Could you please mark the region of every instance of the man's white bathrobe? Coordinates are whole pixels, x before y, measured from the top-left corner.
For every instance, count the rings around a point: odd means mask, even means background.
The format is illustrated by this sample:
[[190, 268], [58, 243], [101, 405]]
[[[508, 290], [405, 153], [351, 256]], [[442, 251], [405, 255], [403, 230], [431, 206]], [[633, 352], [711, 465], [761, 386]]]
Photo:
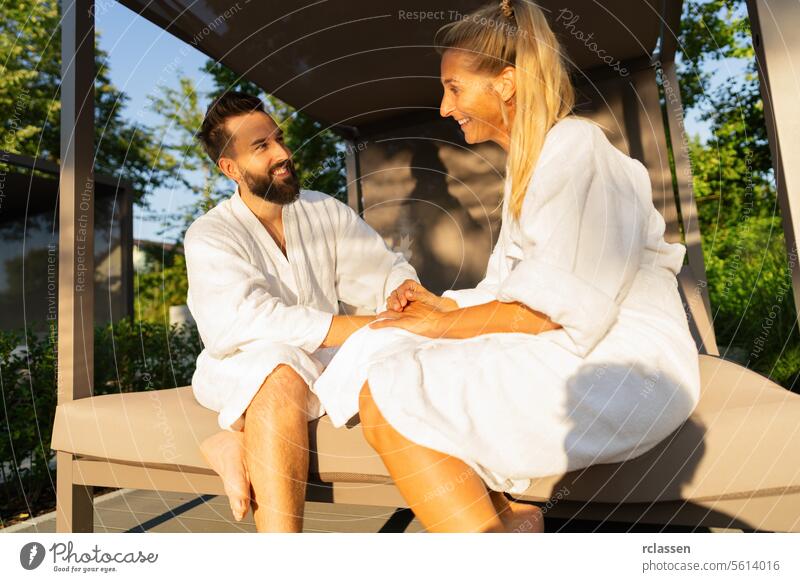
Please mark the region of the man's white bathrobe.
[[[193, 393], [200, 404], [218, 412], [219, 426], [228, 430], [239, 419], [267, 376], [280, 364], [289, 365], [311, 386], [336, 349], [319, 349], [330, 327], [333, 315], [340, 313], [340, 301], [358, 314], [384, 310], [386, 297], [406, 279], [418, 280], [414, 270], [400, 253], [390, 251], [381, 237], [346, 205], [325, 194], [302, 189], [298, 200], [282, 208], [286, 256], [242, 199], [237, 188], [233, 195], [193, 222], [186, 233], [184, 243], [188, 280], [187, 304], [195, 320], [203, 345], [192, 380]], [[308, 413], [311, 420], [325, 413], [315, 395], [309, 392]]]
[[428, 339], [397, 328], [359, 330], [342, 346], [314, 387], [334, 425], [341, 426], [358, 410], [358, 392], [367, 378], [376, 404], [389, 423], [410, 441], [464, 460], [495, 490], [519, 493], [530, 487], [530, 479], [640, 456], [685, 422], [699, 400], [700, 386], [698, 357], [675, 279], [683, 263], [685, 246], [664, 241], [665, 222], [653, 204], [649, 174], [643, 165], [615, 148], [599, 127], [584, 119], [568, 118], [551, 127], [530, 182], [519, 221], [509, 216], [510, 179], [506, 181], [502, 227], [484, 278], [476, 288], [444, 292], [462, 308], [494, 301], [522, 303], [547, 315], [563, 328], [535, 335], [523, 333], [491, 333], [467, 339]]

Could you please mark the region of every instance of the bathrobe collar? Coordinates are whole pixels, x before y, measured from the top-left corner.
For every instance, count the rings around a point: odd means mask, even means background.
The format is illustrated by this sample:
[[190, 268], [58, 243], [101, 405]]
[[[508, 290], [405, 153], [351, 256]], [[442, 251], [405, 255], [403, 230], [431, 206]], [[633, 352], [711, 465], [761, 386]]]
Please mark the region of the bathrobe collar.
[[[254, 229], [253, 231], [260, 237], [266, 235], [264, 240], [269, 239], [266, 243], [287, 261], [289, 258], [289, 243], [288, 238], [285, 232], [284, 233], [287, 252], [285, 257], [275, 241], [255, 214], [244, 202], [241, 196], [238, 186], [231, 197], [231, 201], [234, 213], [238, 218]], [[286, 205], [282, 209], [282, 218], [285, 225], [287, 216]], [[287, 227], [284, 226], [284, 232]]]
[[303, 194], [302, 189], [300, 197], [294, 202], [282, 206], [282, 217], [286, 249], [286, 256], [284, 256], [277, 244], [255, 214], [244, 202], [237, 186], [231, 198], [232, 209], [237, 218], [247, 225], [256, 237], [260, 237], [266, 245], [280, 255], [279, 260], [287, 261], [294, 277], [295, 289], [299, 304], [307, 304], [311, 301], [310, 290], [309, 258], [304, 251], [301, 234], [299, 230], [296, 214]]

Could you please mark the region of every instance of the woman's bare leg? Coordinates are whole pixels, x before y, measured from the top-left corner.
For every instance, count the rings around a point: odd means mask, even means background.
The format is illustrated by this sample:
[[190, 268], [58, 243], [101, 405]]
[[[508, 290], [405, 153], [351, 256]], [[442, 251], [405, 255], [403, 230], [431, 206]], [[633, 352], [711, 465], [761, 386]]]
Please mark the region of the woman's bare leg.
[[224, 430], [209, 437], [202, 442], [200, 448], [203, 455], [210, 466], [222, 479], [225, 491], [235, 519], [240, 522], [248, 511], [250, 496], [250, 481], [245, 461], [244, 444], [244, 433], [240, 431], [233, 432]]
[[365, 436], [379, 454], [404, 498], [428, 531], [435, 532], [504, 532], [505, 528], [480, 477], [467, 465], [458, 459], [418, 445], [406, 439], [388, 424], [373, 401], [369, 386], [365, 382], [360, 394], [360, 417]]

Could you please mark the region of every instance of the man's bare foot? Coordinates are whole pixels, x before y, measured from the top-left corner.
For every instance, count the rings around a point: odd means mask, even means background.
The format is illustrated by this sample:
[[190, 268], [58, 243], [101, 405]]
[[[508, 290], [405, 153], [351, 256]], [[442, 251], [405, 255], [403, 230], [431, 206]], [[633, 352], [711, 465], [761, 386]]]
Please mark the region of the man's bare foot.
[[244, 433], [240, 431], [235, 432], [223, 430], [204, 440], [200, 446], [201, 452], [211, 468], [221, 476], [228, 499], [234, 516], [237, 521], [241, 521], [248, 512], [250, 500], [250, 480], [245, 461], [244, 446]]
[[507, 533], [544, 533], [544, 515], [540, 508], [532, 504], [525, 504], [508, 500], [502, 493], [491, 491], [490, 496]]

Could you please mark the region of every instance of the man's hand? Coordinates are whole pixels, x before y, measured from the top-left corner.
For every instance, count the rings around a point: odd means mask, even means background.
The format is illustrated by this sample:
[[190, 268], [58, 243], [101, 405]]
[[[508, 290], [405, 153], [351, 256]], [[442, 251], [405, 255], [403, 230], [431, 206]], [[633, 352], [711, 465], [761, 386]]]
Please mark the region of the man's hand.
[[325, 338], [319, 348], [339, 347], [354, 333], [374, 320], [375, 316], [337, 315], [333, 315], [330, 326]]
[[408, 279], [392, 292], [387, 300], [387, 307], [388, 311], [401, 312], [407, 307], [409, 303], [415, 301], [426, 305], [435, 310], [444, 312], [451, 311], [458, 309], [457, 303], [451, 299], [438, 296], [429, 291], [416, 281]]

